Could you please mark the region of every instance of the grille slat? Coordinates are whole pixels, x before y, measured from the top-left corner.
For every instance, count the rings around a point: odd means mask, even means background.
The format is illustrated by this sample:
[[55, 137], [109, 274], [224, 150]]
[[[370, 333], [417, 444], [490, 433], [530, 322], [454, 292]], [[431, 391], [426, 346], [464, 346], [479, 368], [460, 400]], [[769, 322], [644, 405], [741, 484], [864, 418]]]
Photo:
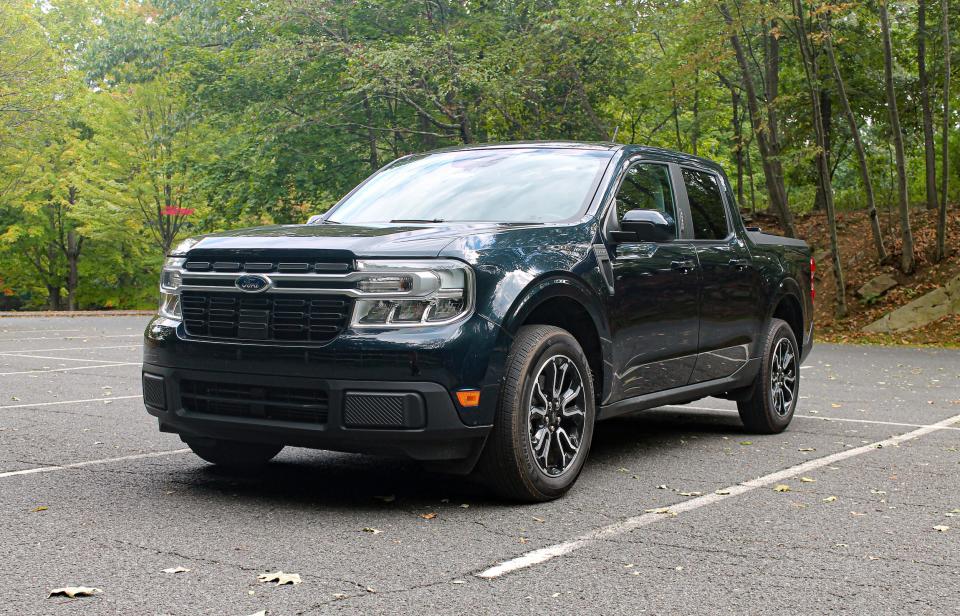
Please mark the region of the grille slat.
[[184, 290], [180, 296], [186, 330], [191, 336], [260, 340], [273, 340], [315, 342], [328, 342], [337, 336], [346, 326], [352, 307], [352, 300], [332, 298], [314, 299], [273, 295], [246, 297], [242, 294], [191, 291]]
[[183, 379], [180, 383], [180, 393], [183, 408], [191, 412], [206, 414], [239, 417], [249, 417], [317, 424], [326, 424], [329, 411], [329, 396], [325, 390], [221, 383]]

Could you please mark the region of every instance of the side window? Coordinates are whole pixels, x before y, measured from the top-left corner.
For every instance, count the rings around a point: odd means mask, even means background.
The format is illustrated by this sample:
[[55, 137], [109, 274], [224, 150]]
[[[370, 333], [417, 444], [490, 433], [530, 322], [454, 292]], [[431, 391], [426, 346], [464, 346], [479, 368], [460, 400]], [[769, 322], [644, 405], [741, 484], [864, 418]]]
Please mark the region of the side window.
[[696, 170], [684, 168], [682, 174], [689, 199], [695, 239], [724, 239], [728, 234], [728, 228], [727, 215], [720, 189], [716, 178], [713, 174]]
[[617, 217], [619, 221], [627, 211], [639, 209], [660, 211], [668, 220], [676, 221], [675, 205], [669, 177], [669, 170], [666, 165], [651, 163], [637, 163], [630, 167], [618, 191], [616, 198]]

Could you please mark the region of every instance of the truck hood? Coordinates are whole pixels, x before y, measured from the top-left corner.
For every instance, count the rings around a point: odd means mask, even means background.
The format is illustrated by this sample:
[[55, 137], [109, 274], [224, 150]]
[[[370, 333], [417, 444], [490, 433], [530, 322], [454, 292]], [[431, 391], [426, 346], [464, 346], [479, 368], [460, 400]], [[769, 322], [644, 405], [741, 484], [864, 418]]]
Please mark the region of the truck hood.
[[446, 225], [381, 224], [365, 226], [326, 224], [275, 225], [222, 232], [188, 239], [175, 250], [174, 254], [181, 254], [193, 249], [214, 250], [259, 250], [268, 249], [333, 251], [341, 254], [350, 253], [357, 257], [436, 257], [442, 249], [456, 239], [478, 234], [494, 233], [502, 228], [516, 228], [518, 225], [504, 225], [493, 223], [462, 223]]

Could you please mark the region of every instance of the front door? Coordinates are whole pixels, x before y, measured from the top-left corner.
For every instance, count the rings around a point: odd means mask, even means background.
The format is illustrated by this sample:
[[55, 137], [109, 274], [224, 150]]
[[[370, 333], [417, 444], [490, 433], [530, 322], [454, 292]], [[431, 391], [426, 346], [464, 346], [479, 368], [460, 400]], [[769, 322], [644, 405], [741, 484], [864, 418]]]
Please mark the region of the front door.
[[[610, 244], [614, 291], [609, 308], [615, 375], [611, 402], [684, 385], [688, 382], [695, 364], [698, 338], [698, 314], [697, 303], [699, 270], [696, 253], [691, 242], [676, 239], [662, 242], [618, 241]], [[616, 211], [609, 227], [619, 230], [619, 222], [628, 210], [653, 209], [676, 222], [676, 238], [680, 237], [680, 225], [669, 165], [650, 162], [636, 162], [627, 168], [616, 196]]]
[[721, 178], [713, 171], [684, 167], [681, 171], [692, 221], [694, 244], [701, 269], [699, 355], [691, 382], [696, 383], [727, 377], [743, 366], [749, 356], [751, 345], [757, 334], [759, 303], [759, 275], [752, 262], [746, 245], [736, 232], [732, 218], [733, 207], [726, 206]]

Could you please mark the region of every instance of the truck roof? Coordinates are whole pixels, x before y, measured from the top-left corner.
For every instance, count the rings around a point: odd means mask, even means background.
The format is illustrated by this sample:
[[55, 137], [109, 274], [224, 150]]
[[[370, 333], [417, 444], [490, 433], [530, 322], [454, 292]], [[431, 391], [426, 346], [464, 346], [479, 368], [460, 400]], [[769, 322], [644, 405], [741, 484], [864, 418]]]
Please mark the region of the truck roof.
[[482, 149], [499, 149], [522, 148], [583, 149], [597, 150], [620, 151], [628, 155], [635, 154], [646, 154], [659, 159], [677, 163], [697, 164], [717, 170], [722, 171], [722, 167], [717, 163], [709, 159], [663, 148], [633, 144], [625, 144], [610, 142], [586, 142], [580, 141], [546, 140], [541, 141], [531, 140], [527, 141], [500, 142], [455, 146], [434, 150], [434, 152], [443, 152]]

